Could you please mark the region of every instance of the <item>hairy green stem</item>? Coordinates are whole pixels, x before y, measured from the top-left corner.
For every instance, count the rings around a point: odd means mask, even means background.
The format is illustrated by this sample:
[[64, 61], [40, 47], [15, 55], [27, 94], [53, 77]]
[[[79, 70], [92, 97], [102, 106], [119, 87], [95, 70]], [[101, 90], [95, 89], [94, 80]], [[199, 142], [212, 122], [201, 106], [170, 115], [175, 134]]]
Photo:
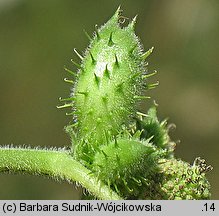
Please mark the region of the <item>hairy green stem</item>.
[[0, 147], [0, 172], [8, 171], [28, 173], [34, 175], [42, 175], [54, 178], [55, 179], [61, 179], [79, 183], [90, 192], [94, 195], [100, 199], [107, 200], [118, 200], [123, 198], [120, 197], [107, 186], [91, 173], [91, 171], [86, 168], [78, 162], [74, 160], [68, 151], [60, 150], [47, 150], [34, 149], [20, 148], [16, 148]]

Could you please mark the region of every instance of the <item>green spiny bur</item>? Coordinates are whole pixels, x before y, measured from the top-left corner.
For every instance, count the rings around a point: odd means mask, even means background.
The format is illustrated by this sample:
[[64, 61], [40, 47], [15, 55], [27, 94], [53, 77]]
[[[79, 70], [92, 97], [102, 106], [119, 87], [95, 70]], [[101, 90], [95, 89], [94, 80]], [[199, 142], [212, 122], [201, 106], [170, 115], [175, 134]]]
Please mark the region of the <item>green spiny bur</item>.
[[86, 154], [93, 155], [100, 145], [105, 145], [112, 137], [118, 133], [122, 124], [127, 123], [129, 115], [134, 115], [136, 102], [141, 94], [145, 80], [144, 75], [146, 71], [144, 62], [145, 56], [142, 52], [142, 47], [134, 32], [135, 18], [127, 27], [121, 28], [118, 23], [119, 17], [119, 8], [114, 15], [105, 25], [98, 29], [95, 36], [87, 50], [80, 66], [78, 79], [74, 88], [73, 97], [75, 98], [74, 105], [76, 113], [75, 117], [78, 123], [76, 127], [77, 133], [77, 140], [81, 141], [75, 145], [74, 150], [75, 157], [87, 161]]
[[119, 139], [111, 143], [100, 148], [100, 152], [96, 153], [92, 167], [94, 172], [100, 179], [104, 180], [107, 184], [124, 197], [128, 198], [132, 197], [137, 197], [145, 187], [145, 179], [149, 176], [158, 171], [157, 165], [159, 160], [166, 152], [162, 150], [158, 150], [155, 146], [151, 145], [148, 141], [141, 142], [137, 139], [129, 138], [131, 139], [117, 138]]

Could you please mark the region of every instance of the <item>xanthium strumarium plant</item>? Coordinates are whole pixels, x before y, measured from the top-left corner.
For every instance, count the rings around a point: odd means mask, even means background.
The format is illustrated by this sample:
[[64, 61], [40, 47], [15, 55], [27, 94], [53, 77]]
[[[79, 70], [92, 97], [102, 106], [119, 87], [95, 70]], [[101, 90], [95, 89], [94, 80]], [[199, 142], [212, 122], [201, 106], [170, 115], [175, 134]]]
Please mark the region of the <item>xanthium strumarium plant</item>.
[[146, 115], [137, 111], [137, 104], [139, 100], [146, 98], [143, 93], [146, 90], [153, 88], [158, 84], [148, 84], [148, 78], [156, 73], [147, 73], [146, 58], [152, 53], [153, 47], [145, 53], [139, 39], [135, 34], [136, 16], [127, 26], [122, 27], [120, 21], [122, 19], [120, 7], [106, 24], [96, 30], [93, 37], [88, 36], [90, 43], [83, 56], [74, 50], [81, 60], [80, 64], [71, 61], [79, 67], [77, 72], [66, 69], [74, 77], [74, 81], [66, 79], [64, 80], [74, 84], [69, 98], [59, 100], [65, 103], [57, 108], [65, 108], [70, 107], [72, 111], [72, 123], [65, 127], [71, 138], [72, 145], [71, 150], [61, 149], [36, 149], [6, 146], [0, 147], [0, 172], [17, 172], [50, 176], [55, 179], [65, 180], [78, 183], [85, 189], [87, 194], [84, 198], [113, 199], [210, 199], [210, 185], [206, 177], [206, 172], [212, 168], [206, 165], [205, 160], [196, 158], [192, 165], [174, 157], [175, 143], [169, 138], [167, 121], [158, 121], [155, 104]]

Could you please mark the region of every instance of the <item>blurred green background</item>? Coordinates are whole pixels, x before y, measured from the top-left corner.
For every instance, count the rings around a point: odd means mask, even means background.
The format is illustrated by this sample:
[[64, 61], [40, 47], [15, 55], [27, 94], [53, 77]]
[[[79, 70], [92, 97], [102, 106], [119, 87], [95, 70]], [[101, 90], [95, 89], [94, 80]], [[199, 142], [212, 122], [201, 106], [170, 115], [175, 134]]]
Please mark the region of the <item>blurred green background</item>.
[[[158, 114], [161, 119], [168, 117], [170, 122], [176, 123], [177, 127], [171, 134], [173, 139], [182, 141], [177, 145], [176, 155], [184, 160], [191, 162], [199, 155], [215, 168], [207, 175], [212, 186], [212, 199], [219, 198], [219, 98], [219, 65], [218, 61], [219, 45], [219, 0], [213, 0], [125, 0], [121, 1], [111, 0], [80, 1], [72, 0], [0, 0], [0, 138], [0, 145], [6, 144], [38, 146], [55, 146], [60, 147], [69, 145], [69, 139], [62, 128], [70, 121], [63, 111], [57, 110], [58, 96], [68, 96], [70, 87], [61, 80], [68, 75], [63, 71], [63, 64], [74, 69], [69, 59], [78, 57], [72, 52], [74, 47], [83, 51], [89, 43], [82, 29], [92, 34], [95, 24], [101, 25], [112, 15], [119, 5], [123, 6], [123, 16], [132, 17], [138, 13], [138, 21], [136, 27], [136, 33], [141, 39], [145, 49], [156, 47], [149, 60], [149, 71], [158, 70], [158, 75], [151, 80], [160, 80], [160, 86], [148, 93], [159, 105]], [[0, 199], [77, 199], [80, 189], [75, 190], [75, 186], [62, 182], [58, 183], [45, 178], [30, 176], [0, 174]], [[141, 110], [146, 111], [150, 103], [145, 101], [142, 105]]]

